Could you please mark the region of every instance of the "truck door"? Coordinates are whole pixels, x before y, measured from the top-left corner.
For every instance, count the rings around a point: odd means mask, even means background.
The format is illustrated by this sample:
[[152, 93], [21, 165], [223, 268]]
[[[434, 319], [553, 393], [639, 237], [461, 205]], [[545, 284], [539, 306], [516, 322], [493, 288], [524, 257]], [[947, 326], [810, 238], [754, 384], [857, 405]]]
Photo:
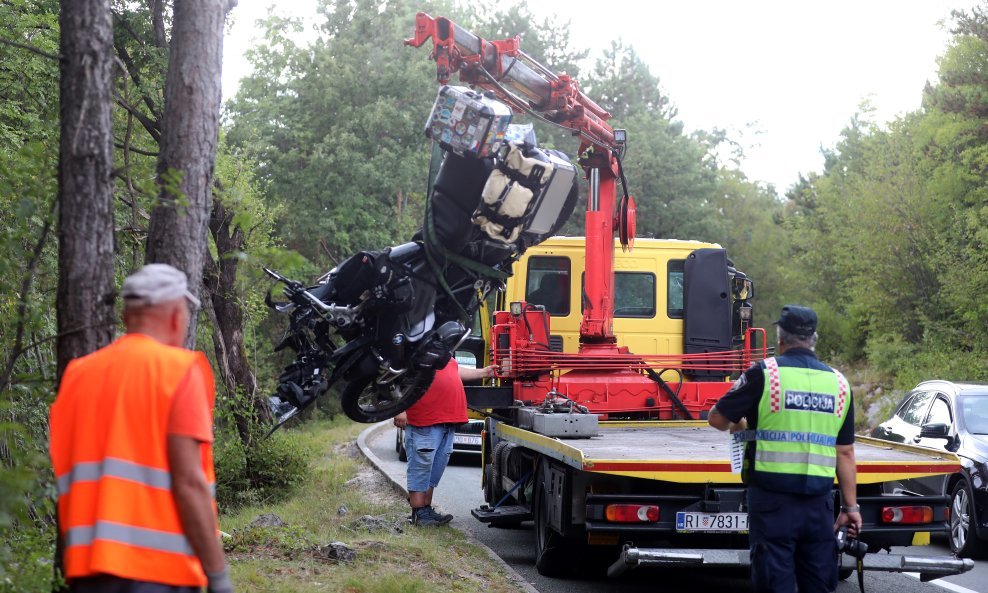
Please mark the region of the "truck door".
[[[684, 328], [684, 352], [688, 354], [728, 351], [732, 349], [732, 314], [726, 249], [703, 248], [693, 251], [687, 258], [684, 265], [684, 289], [683, 306]], [[695, 370], [687, 373], [691, 379], [701, 381], [721, 381], [729, 372], [714, 370]]]

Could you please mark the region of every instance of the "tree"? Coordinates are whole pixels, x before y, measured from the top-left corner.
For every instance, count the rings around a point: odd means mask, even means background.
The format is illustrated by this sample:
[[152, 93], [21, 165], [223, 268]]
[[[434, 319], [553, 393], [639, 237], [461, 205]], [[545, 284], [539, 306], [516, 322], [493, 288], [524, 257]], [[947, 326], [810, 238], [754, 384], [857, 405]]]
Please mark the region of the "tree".
[[[218, 134], [223, 28], [226, 13], [235, 4], [235, 0], [176, 0], [174, 7], [173, 28], [169, 52], [169, 64], [165, 87], [165, 100], [160, 153], [158, 163], [159, 203], [152, 211], [148, 234], [146, 261], [170, 264], [188, 274], [190, 291], [197, 295], [200, 289], [206, 248], [208, 219], [211, 206], [211, 188]], [[194, 346], [196, 338], [197, 317], [193, 315], [187, 345]]]
[[59, 177], [59, 275], [57, 305], [58, 335], [57, 367], [59, 378], [70, 360], [89, 353], [109, 343], [113, 338], [115, 291], [113, 269], [114, 254], [113, 201], [112, 73], [113, 53], [112, 26], [109, 0], [62, 0], [60, 17], [62, 62], [60, 92], [61, 143]]
[[213, 326], [212, 338], [221, 381], [229, 400], [234, 403], [234, 413], [238, 434], [246, 449], [248, 465], [251, 459], [250, 450], [256, 426], [260, 420], [269, 418], [265, 394], [259, 393], [256, 376], [248, 360], [244, 343], [245, 318], [240, 291], [237, 285], [238, 269], [250, 230], [242, 227], [243, 218], [237, 219], [237, 211], [227, 207], [228, 197], [221, 191], [214, 197], [209, 222], [209, 229], [215, 245], [217, 256], [215, 260], [207, 254], [205, 261], [204, 286], [204, 306]]

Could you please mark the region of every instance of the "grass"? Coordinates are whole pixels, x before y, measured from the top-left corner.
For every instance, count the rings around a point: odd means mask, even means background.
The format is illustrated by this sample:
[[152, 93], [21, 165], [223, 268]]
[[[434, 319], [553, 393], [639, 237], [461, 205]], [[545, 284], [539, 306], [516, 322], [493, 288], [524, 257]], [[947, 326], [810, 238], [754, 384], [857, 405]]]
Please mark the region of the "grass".
[[[224, 541], [234, 583], [239, 592], [264, 592], [423, 593], [432, 591], [514, 593], [522, 590], [483, 549], [468, 542], [463, 534], [451, 528], [420, 530], [407, 524], [408, 504], [376, 475], [376, 471], [359, 454], [354, 441], [364, 426], [344, 420], [317, 420], [293, 431], [293, 440], [310, 452], [310, 475], [294, 496], [274, 505], [246, 507], [220, 517], [221, 529], [232, 536]], [[356, 553], [350, 562], [329, 559], [322, 550], [331, 542], [343, 542]], [[257, 527], [250, 524], [260, 514], [275, 514], [287, 524], [280, 527]]]

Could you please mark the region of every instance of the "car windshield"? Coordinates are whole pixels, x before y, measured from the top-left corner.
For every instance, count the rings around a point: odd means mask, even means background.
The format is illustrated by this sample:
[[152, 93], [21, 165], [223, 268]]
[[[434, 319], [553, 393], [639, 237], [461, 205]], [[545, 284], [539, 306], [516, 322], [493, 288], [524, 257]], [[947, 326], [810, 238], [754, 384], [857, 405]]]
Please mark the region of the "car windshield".
[[988, 395], [977, 395], [975, 396], [964, 396], [959, 399], [961, 414], [965, 426], [970, 433], [983, 435], [988, 434]]

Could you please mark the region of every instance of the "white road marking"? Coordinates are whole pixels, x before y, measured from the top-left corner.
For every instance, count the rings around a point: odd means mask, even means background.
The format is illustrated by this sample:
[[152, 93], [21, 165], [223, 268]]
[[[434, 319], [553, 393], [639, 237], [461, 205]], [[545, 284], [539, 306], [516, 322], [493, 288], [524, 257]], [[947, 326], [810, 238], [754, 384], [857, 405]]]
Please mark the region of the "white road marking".
[[[927, 583], [958, 593], [978, 593], [971, 589], [945, 581], [941, 579], [936, 579]], [[903, 574], [914, 578], [918, 580], [920, 579], [919, 573], [912, 573], [908, 572]]]

